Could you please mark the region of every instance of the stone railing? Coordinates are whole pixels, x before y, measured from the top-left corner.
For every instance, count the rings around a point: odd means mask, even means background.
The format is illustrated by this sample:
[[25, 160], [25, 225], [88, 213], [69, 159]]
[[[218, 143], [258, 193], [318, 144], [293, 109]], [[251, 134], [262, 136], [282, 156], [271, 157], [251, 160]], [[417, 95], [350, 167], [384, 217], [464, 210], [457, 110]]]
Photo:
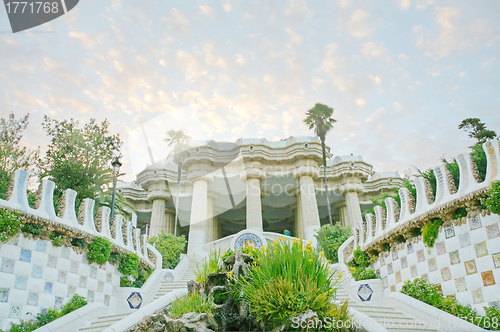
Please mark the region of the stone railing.
[[141, 235], [141, 231], [134, 226], [137, 216], [132, 214], [132, 221], [125, 221], [122, 215], [116, 214], [113, 218], [109, 218], [111, 208], [105, 207], [100, 207], [94, 219], [94, 200], [86, 198], [82, 201], [78, 213], [75, 209], [75, 199], [78, 193], [71, 189], [65, 190], [61, 199], [57, 213], [54, 208], [53, 195], [55, 187], [54, 182], [44, 179], [39, 187], [34, 208], [30, 207], [28, 200], [27, 188], [29, 176], [28, 172], [24, 170], [17, 170], [13, 175], [5, 200], [0, 199], [0, 206], [20, 211], [25, 215], [27, 221], [43, 225], [45, 230], [49, 232], [55, 230], [61, 231], [72, 238], [84, 238], [89, 244], [96, 235], [109, 239], [116, 251], [126, 253], [136, 253], [140, 258], [142, 263], [152, 268], [161, 268], [162, 261], [161, 254], [147, 242], [147, 235]]
[[433, 218], [440, 218], [444, 221], [451, 221], [457, 208], [466, 208], [468, 217], [473, 217], [480, 213], [480, 199], [484, 196], [484, 192], [490, 187], [492, 182], [500, 180], [500, 143], [496, 138], [483, 144], [487, 159], [487, 167], [485, 180], [480, 182], [476, 165], [468, 153], [462, 153], [456, 158], [460, 174], [458, 191], [447, 168], [443, 165], [434, 168], [437, 186], [435, 197], [427, 180], [421, 177], [415, 178], [416, 194], [416, 200], [406, 188], [399, 189], [399, 195], [401, 199], [401, 206], [392, 198], [385, 199], [386, 210], [379, 206], [374, 207], [375, 215], [367, 214], [364, 220], [360, 222], [353, 228], [354, 242], [354, 248], [358, 247], [372, 254], [383, 251], [390, 245], [404, 242], [410, 237], [414, 235], [416, 230], [423, 227], [427, 221]]

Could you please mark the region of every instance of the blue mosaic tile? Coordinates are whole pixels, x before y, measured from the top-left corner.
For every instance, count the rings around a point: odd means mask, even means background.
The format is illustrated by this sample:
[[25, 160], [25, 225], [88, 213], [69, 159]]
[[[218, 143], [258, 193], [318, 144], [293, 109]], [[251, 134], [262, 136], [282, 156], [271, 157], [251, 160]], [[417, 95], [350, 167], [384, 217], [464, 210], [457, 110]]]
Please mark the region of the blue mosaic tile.
[[47, 261], [47, 266], [52, 268], [56, 268], [58, 259], [57, 256], [49, 255], [48, 262]]
[[11, 259], [3, 258], [2, 261], [1, 269], [0, 270], [1, 272], [8, 273], [12, 274], [14, 269], [15, 261]]
[[52, 291], [53, 283], [51, 282], [47, 282], [45, 283], [44, 292], [48, 293], [52, 293]]
[[47, 245], [47, 241], [45, 240], [38, 239], [36, 243], [36, 249], [37, 251], [46, 252]]
[[110, 297], [109, 295], [105, 295], [104, 300], [104, 304], [107, 306], [109, 306], [110, 302]]
[[494, 307], [498, 310], [500, 310], [500, 301], [496, 300], [498, 301], [492, 301], [488, 303], [490, 307], [491, 306]]
[[357, 294], [363, 303], [364, 302], [370, 301], [373, 294], [374, 293], [372, 289], [369, 285], [370, 284], [363, 284], [359, 286], [358, 292]]
[[59, 272], [57, 281], [61, 283], [66, 283], [67, 279], [67, 271], [60, 270]]
[[42, 278], [43, 270], [43, 266], [35, 265], [33, 265], [31, 276], [35, 278], [37, 278], [41, 279]]
[[97, 268], [95, 266], [91, 266], [90, 273], [90, 277], [92, 278], [96, 278], [97, 274]]
[[138, 292], [132, 292], [127, 299], [128, 304], [131, 309], [139, 309], [141, 305], [143, 300], [141, 294]]
[[15, 284], [14, 288], [23, 290], [26, 289], [27, 285], [27, 279], [29, 279], [25, 276], [16, 276], [15, 280]]
[[27, 262], [31, 262], [31, 250], [25, 249], [21, 249], [20, 258], [21, 261]]
[[482, 227], [482, 224], [479, 216], [478, 214], [475, 218], [469, 219], [470, 227], [471, 231], [472, 230]]
[[455, 233], [454, 226], [452, 225], [448, 226], [447, 226], [444, 228], [446, 240], [447, 239], [455, 236]]
[[412, 242], [408, 242], [407, 247], [407, 251], [408, 255], [414, 252], [414, 247]]
[[9, 290], [11, 289], [7, 288], [0, 288], [0, 302], [8, 302]]
[[20, 318], [22, 309], [22, 305], [16, 304], [11, 304], [9, 315], [9, 318]]
[[64, 299], [63, 297], [55, 296], [55, 303], [54, 307], [58, 309], [61, 309], [63, 305], [63, 301]]
[[38, 293], [29, 292], [28, 297], [27, 304], [29, 305], [36, 306], [38, 302]]
[[46, 314], [48, 312], [48, 308], [42, 308], [41, 310], [41, 314]]
[[17, 234], [9, 239], [6, 243], [6, 244], [17, 245], [19, 244], [20, 234], [21, 233], [17, 233]]
[[498, 223], [494, 223], [496, 224], [488, 225], [486, 227], [486, 231], [488, 239], [490, 239], [495, 238], [500, 236], [500, 232], [499, 230]]
[[88, 290], [87, 301], [92, 302], [94, 302], [95, 292], [91, 290]]
[[460, 247], [463, 248], [471, 245], [471, 243], [469, 233], [463, 233], [465, 234], [460, 234], [459, 237]]

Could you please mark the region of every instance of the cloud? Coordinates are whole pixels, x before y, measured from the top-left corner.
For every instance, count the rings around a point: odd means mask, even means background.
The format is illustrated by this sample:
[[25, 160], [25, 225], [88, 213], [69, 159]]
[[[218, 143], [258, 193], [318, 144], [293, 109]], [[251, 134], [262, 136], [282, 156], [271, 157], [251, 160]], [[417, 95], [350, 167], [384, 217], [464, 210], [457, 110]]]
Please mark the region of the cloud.
[[385, 47], [383, 42], [368, 42], [363, 44], [361, 52], [368, 58], [373, 57], [378, 57], [384, 54], [387, 49]]
[[409, 9], [409, 8], [411, 4], [411, 0], [400, 0], [400, 4], [401, 10], [405, 10]]
[[94, 48], [95, 42], [94, 44], [94, 40], [91, 37], [84, 33], [72, 31], [69, 34], [70, 37], [75, 38], [80, 40], [85, 48], [90, 49]]
[[187, 51], [183, 50], [179, 50], [177, 53], [177, 63], [185, 73], [185, 77], [188, 82], [192, 82], [194, 79], [199, 77], [202, 73], [202, 68], [198, 61]]
[[307, 1], [305, 0], [292, 0], [290, 1], [290, 5], [288, 8], [285, 12], [287, 15], [294, 14], [300, 14], [304, 15], [309, 18], [314, 16], [314, 11], [307, 7]]
[[215, 11], [210, 7], [206, 5], [201, 5], [199, 6], [200, 10], [200, 13], [203, 15], [209, 16], [211, 18], [215, 18]]
[[372, 33], [374, 29], [373, 25], [373, 21], [369, 12], [359, 9], [352, 13], [348, 22], [348, 29], [352, 36], [356, 38], [364, 38], [368, 36]]

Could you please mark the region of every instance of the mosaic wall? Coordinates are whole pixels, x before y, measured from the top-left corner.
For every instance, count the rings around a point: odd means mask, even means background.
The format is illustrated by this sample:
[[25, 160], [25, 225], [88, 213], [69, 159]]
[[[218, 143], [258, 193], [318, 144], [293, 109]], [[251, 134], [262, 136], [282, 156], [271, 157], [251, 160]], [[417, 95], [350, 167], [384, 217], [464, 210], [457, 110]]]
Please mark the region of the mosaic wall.
[[116, 305], [116, 297], [120, 281], [117, 269], [114, 265], [107, 263], [100, 266], [95, 263], [89, 265], [85, 254], [79, 254], [69, 247], [56, 247], [52, 245], [51, 241], [26, 239], [21, 233], [8, 242], [0, 245], [0, 329], [8, 330], [11, 322], [19, 322], [19, 319], [29, 319], [48, 308], [61, 308], [75, 294], [85, 297], [87, 301], [104, 303], [112, 308]]
[[442, 228], [439, 233], [433, 248], [427, 248], [421, 240], [415, 243], [408, 241], [402, 250], [381, 253], [378, 260], [372, 266], [376, 271], [377, 275], [382, 278], [385, 288], [389, 291], [400, 291], [405, 281], [420, 277], [427, 279], [430, 283], [437, 284], [444, 296], [450, 295], [455, 297], [462, 304], [469, 304], [481, 314], [484, 314], [483, 306], [495, 305], [500, 307], [500, 246], [499, 215], [492, 214], [484, 217], [478, 216], [459, 226], [450, 225]]

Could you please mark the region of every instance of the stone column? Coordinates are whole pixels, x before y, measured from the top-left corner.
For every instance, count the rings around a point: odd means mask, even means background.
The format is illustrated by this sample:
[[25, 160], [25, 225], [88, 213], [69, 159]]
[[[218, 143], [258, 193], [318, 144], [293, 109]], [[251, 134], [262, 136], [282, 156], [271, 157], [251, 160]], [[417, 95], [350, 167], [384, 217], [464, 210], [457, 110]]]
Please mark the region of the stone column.
[[169, 234], [173, 234], [174, 232], [175, 213], [175, 209], [167, 209], [166, 212], [166, 233]]
[[343, 206], [339, 207], [339, 213], [341, 220], [341, 225], [344, 226], [348, 225], [348, 221], [347, 212], [346, 206]]
[[188, 255], [194, 254], [196, 251], [201, 250], [206, 243], [207, 239], [208, 221], [208, 184], [213, 182], [213, 177], [207, 175], [194, 180], [193, 186], [192, 203], [191, 210], [190, 227], [188, 239]]
[[305, 160], [301, 160], [301, 165], [298, 165], [294, 171], [294, 178], [298, 178], [299, 180], [300, 204], [303, 227], [304, 240], [311, 241], [316, 245], [316, 239], [314, 236], [321, 226], [319, 216], [314, 183], [314, 178], [317, 178], [319, 174], [316, 161], [307, 159]]
[[240, 178], [246, 181], [246, 228], [262, 232], [263, 228], [261, 194], [261, 189], [260, 185], [261, 181], [265, 179], [265, 173], [263, 170], [263, 166], [258, 162], [251, 162], [245, 170], [245, 171]]
[[345, 186], [344, 188], [346, 205], [347, 219], [346, 225], [350, 225], [354, 228], [358, 223], [362, 221], [362, 216], [358, 196], [358, 192], [362, 189], [357, 186]]
[[153, 237], [159, 234], [162, 230], [167, 232], [167, 217], [165, 213], [165, 205], [167, 201], [171, 198], [167, 191], [166, 192], [166, 185], [165, 188], [159, 189], [154, 189], [149, 191], [147, 196], [148, 200], [152, 201], [152, 212], [150, 224], [150, 229], [149, 236]]

